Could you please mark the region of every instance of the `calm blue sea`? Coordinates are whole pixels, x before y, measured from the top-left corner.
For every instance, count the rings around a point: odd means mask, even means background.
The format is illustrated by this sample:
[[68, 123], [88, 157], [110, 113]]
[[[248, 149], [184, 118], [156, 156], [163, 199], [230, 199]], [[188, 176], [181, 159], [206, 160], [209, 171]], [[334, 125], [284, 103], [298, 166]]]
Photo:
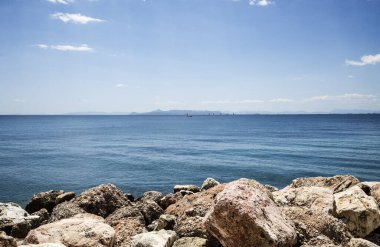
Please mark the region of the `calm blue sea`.
[[0, 202], [12, 201], [24, 205], [34, 193], [54, 189], [79, 192], [102, 183], [114, 183], [125, 191], [138, 195], [148, 190], [157, 190], [170, 193], [174, 184], [201, 184], [206, 177], [213, 177], [223, 182], [242, 177], [252, 178], [264, 183], [282, 187], [290, 183], [292, 179], [305, 176], [329, 176], [337, 174], [352, 174], [363, 180], [380, 180], [380, 115], [264, 115], [238, 116], [195, 116], [191, 118], [183, 116], [0, 116]]

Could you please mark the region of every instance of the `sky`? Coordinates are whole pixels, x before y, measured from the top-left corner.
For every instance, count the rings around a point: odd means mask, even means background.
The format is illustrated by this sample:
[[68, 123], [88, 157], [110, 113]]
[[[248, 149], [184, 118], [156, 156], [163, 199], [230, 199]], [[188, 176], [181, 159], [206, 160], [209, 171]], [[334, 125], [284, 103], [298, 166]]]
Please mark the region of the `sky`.
[[380, 0], [0, 0], [0, 114], [58, 114], [74, 112], [142, 112], [160, 109], [218, 110], [232, 112], [312, 112], [357, 111], [380, 112]]

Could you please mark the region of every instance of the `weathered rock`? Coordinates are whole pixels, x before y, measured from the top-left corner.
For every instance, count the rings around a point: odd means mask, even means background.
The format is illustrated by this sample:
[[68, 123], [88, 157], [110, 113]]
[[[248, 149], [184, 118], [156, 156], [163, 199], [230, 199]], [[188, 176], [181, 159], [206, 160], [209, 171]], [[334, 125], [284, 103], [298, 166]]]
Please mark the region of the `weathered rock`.
[[70, 218], [77, 214], [82, 214], [86, 212], [76, 204], [71, 202], [67, 202], [67, 201], [59, 204], [54, 208], [51, 214], [49, 221], [48, 220], [49, 223], [57, 221], [63, 219]]
[[116, 233], [114, 244], [115, 247], [121, 247], [130, 246], [133, 236], [141, 233], [146, 232], [144, 216], [142, 214], [137, 208], [131, 205], [129, 205], [118, 209], [106, 218], [106, 222], [113, 227]]
[[19, 247], [66, 247], [65, 245], [58, 243], [46, 243], [42, 244], [33, 244], [23, 245], [19, 245]]
[[173, 230], [174, 226], [176, 222], [176, 217], [172, 215], [166, 214], [162, 214], [157, 221], [157, 223], [155, 227], [155, 230], [158, 231], [163, 229], [166, 230]]
[[216, 186], [220, 184], [219, 182], [212, 178], [206, 178], [206, 179], [203, 183], [201, 187], [201, 190], [206, 190]]
[[[333, 241], [325, 236], [321, 235], [309, 240], [309, 242], [301, 245], [300, 247], [342, 247], [341, 245], [337, 245], [333, 243]], [[348, 247], [346, 246], [345, 246], [343, 247]]]
[[148, 225], [160, 217], [160, 215], [164, 212], [162, 208], [155, 202], [151, 200], [146, 200], [144, 201], [138, 201], [136, 204], [136, 206], [140, 211], [143, 215], [145, 220], [146, 225]]
[[77, 195], [73, 192], [66, 192], [62, 194], [61, 194], [56, 197], [55, 204], [57, 205], [65, 201], [68, 201], [74, 198]]
[[111, 247], [113, 243], [115, 235], [114, 229], [109, 225], [104, 223], [104, 219], [98, 216], [89, 214], [78, 214], [73, 217], [44, 225], [30, 231], [22, 244], [60, 243], [72, 247], [82, 247], [87, 246], [102, 247], [104, 246]]
[[372, 196], [377, 202], [380, 207], [380, 182], [363, 182], [357, 185], [368, 195]]
[[267, 189], [262, 185], [254, 180], [240, 179], [226, 185], [223, 191], [216, 196], [215, 204], [211, 211], [206, 218], [205, 225], [208, 231], [212, 233], [220, 242], [225, 247], [233, 247], [235, 246], [244, 247], [261, 246], [259, 247], [280, 246], [293, 246], [296, 242], [296, 232], [293, 223], [286, 218], [285, 216], [270, 198], [267, 193]]
[[380, 246], [380, 228], [377, 229], [370, 234], [365, 237], [365, 239], [371, 242]]
[[371, 242], [361, 238], [352, 238], [348, 244], [348, 247], [379, 247], [379, 246]]
[[294, 222], [297, 233], [298, 244], [314, 246], [324, 246], [328, 244], [337, 244], [344, 243], [348, 242], [349, 238], [351, 237], [345, 224], [340, 220], [334, 217], [330, 214], [323, 210], [315, 210], [298, 207], [282, 207], [281, 210], [288, 218]]
[[380, 226], [380, 213], [379, 208], [376, 201], [373, 197], [369, 196], [358, 186], [354, 186], [342, 192], [338, 193], [334, 195], [336, 208], [335, 211], [336, 215], [344, 220], [347, 225], [348, 229], [357, 237], [363, 237], [367, 235]]
[[56, 198], [60, 195], [66, 193], [62, 190], [52, 190], [45, 192], [41, 192], [34, 195], [33, 196], [28, 204], [26, 205], [25, 210], [30, 213], [33, 213], [38, 211], [43, 208], [47, 209], [50, 213], [52, 211], [56, 204]]
[[174, 188], [174, 193], [179, 192], [182, 190], [185, 191], [190, 191], [194, 193], [200, 192], [200, 188], [198, 186], [192, 185], [175, 185]]
[[3, 247], [17, 247], [17, 243], [15, 239], [12, 237], [7, 235], [5, 232], [1, 231], [0, 232], [0, 246]]
[[26, 236], [27, 232], [32, 229], [33, 225], [35, 221], [39, 220], [39, 216], [35, 215], [31, 215], [23, 209], [17, 204], [13, 203], [0, 203], [0, 231], [4, 231], [7, 234], [12, 236], [21, 238]]
[[276, 187], [271, 185], [266, 184], [264, 185], [267, 190], [268, 191], [272, 193], [280, 190]]
[[32, 224], [32, 228], [35, 228], [40, 226], [41, 225], [48, 223], [50, 216], [49, 212], [44, 208], [36, 212], [31, 214], [31, 216], [36, 216], [40, 217], [36, 219], [31, 222]]
[[206, 247], [207, 241], [207, 239], [195, 237], [185, 237], [179, 239], [174, 243], [173, 247]]
[[309, 187], [313, 186], [320, 187], [329, 188], [333, 190], [334, 194], [345, 190], [361, 182], [356, 178], [350, 175], [336, 175], [338, 176], [330, 177], [316, 177], [302, 178], [298, 178], [292, 181], [292, 184], [288, 186], [292, 188]]
[[103, 184], [85, 191], [71, 201], [77, 204], [83, 209], [87, 212], [101, 216], [106, 217], [117, 209], [130, 204], [130, 202], [123, 192], [113, 184]]
[[183, 196], [194, 194], [194, 192], [186, 190], [182, 190], [178, 192], [181, 193], [182, 197]]
[[313, 187], [309, 187], [291, 188], [287, 187], [281, 190], [272, 193], [275, 203], [280, 206], [295, 206], [322, 211], [333, 213], [334, 201], [333, 191], [330, 189], [321, 187], [317, 187], [311, 186]]
[[176, 234], [174, 231], [166, 230], [162, 230], [158, 231], [155, 231], [146, 233], [142, 233], [137, 235], [132, 238], [132, 242], [131, 247], [171, 247], [176, 240], [177, 238]]
[[160, 205], [161, 201], [161, 200], [164, 196], [161, 192], [153, 191], [147, 191], [149, 192], [145, 192], [141, 198], [138, 199], [141, 201], [151, 200], [155, 202], [159, 205]]
[[211, 208], [214, 202], [215, 197], [219, 193], [224, 189], [224, 185], [219, 185], [213, 188], [191, 195], [189, 195], [183, 198], [176, 203], [168, 207], [165, 212], [167, 214], [174, 215], [178, 218], [174, 229], [180, 237], [199, 237], [206, 238], [209, 236], [203, 223], [205, 215]]
[[161, 199], [159, 204], [164, 210], [184, 197], [183, 196], [180, 192], [178, 192], [174, 194], [172, 193], [166, 195], [162, 198]]

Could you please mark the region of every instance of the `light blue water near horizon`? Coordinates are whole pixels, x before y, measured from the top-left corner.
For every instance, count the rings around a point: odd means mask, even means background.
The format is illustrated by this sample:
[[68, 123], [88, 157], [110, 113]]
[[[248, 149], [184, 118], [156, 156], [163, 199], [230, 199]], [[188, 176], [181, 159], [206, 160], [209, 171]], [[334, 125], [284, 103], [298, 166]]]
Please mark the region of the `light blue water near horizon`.
[[148, 190], [156, 190], [166, 193], [170, 192], [175, 184], [201, 184], [206, 177], [213, 177], [222, 182], [226, 182], [243, 177], [255, 179], [262, 183], [283, 187], [290, 183], [293, 178], [309, 176], [330, 176], [338, 174], [351, 174], [362, 180], [380, 180], [380, 115], [370, 114], [364, 115], [252, 115], [218, 116], [195, 116], [190, 118], [183, 116], [0, 116], [0, 202], [11, 201], [25, 205], [34, 193], [55, 189], [78, 192], [103, 183], [113, 183], [122, 189], [137, 196]]

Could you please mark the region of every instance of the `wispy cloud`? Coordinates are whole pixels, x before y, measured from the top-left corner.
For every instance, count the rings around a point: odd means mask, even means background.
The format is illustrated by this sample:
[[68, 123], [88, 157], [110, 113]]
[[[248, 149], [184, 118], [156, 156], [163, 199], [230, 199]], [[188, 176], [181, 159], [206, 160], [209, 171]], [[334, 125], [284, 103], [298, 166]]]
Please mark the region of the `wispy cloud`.
[[294, 102], [294, 101], [293, 99], [283, 98], [277, 98], [269, 100], [269, 102], [274, 103], [287, 103]]
[[267, 6], [274, 3], [273, 1], [267, 0], [249, 0], [249, 4], [251, 5], [260, 6]]
[[83, 15], [79, 13], [72, 13], [74, 14], [67, 13], [63, 13], [59, 12], [57, 13], [51, 14], [51, 17], [55, 19], [58, 19], [66, 23], [85, 24], [93, 22], [97, 23], [104, 22], [106, 21], [104, 20], [87, 16]]
[[94, 50], [86, 44], [83, 44], [79, 46], [67, 45], [53, 45], [39, 44], [36, 46], [42, 49], [49, 49], [61, 51], [65, 51], [82, 52], [91, 52]]
[[242, 104], [257, 103], [261, 103], [265, 102], [262, 100], [250, 99], [246, 99], [244, 100], [211, 100], [203, 101], [200, 103], [205, 104]]
[[71, 3], [75, 1], [71, 0], [46, 0], [49, 2], [57, 4], [62, 4], [66, 5]]
[[119, 83], [115, 85], [115, 87], [120, 88], [125, 87], [125, 84], [121, 83]]
[[351, 100], [358, 100], [363, 101], [363, 100], [367, 101], [369, 100], [371, 101], [376, 100], [379, 98], [377, 96], [369, 94], [349, 93], [345, 94], [339, 95], [328, 95], [316, 96], [309, 98], [309, 100], [314, 101], [329, 101], [346, 100], [344, 101]]
[[376, 65], [374, 64], [380, 63], [380, 54], [376, 54], [374, 55], [365, 55], [361, 57], [360, 61], [349, 60], [347, 58], [345, 62], [348, 65], [359, 66], [372, 65]]

